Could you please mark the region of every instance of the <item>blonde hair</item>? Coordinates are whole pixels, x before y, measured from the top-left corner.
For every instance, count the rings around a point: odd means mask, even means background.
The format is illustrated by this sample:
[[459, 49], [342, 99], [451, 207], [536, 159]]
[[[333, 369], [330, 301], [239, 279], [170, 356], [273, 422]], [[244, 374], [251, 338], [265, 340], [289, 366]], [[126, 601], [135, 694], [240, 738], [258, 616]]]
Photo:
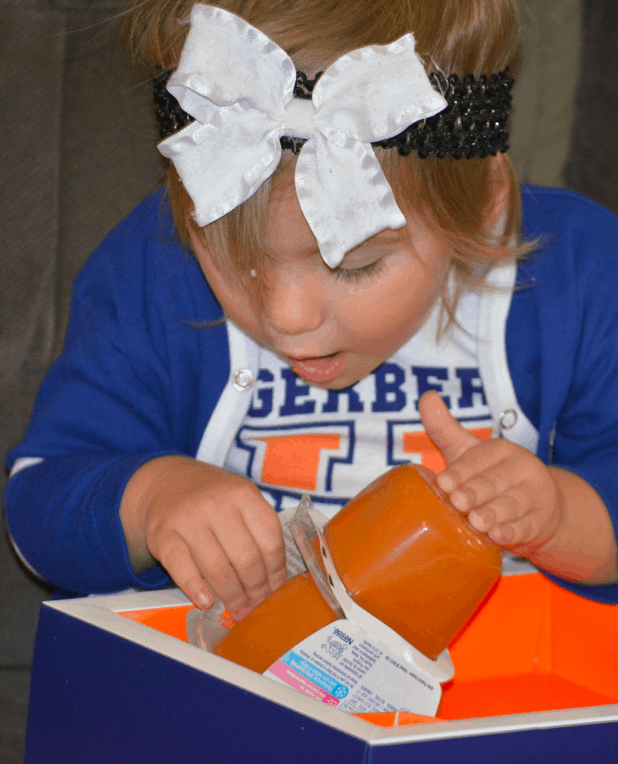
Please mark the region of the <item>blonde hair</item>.
[[[395, 0], [383, 3], [375, 0], [212, 0], [211, 4], [237, 14], [269, 36], [289, 54], [298, 69], [312, 77], [346, 52], [372, 44], [388, 44], [412, 30], [416, 39], [417, 49], [429, 72], [435, 70], [458, 76], [488, 74], [509, 68], [513, 74], [518, 65], [520, 44], [516, 0]], [[457, 289], [444, 305], [452, 320], [459, 295], [472, 285], [480, 286], [489, 270], [499, 261], [523, 257], [532, 247], [520, 241], [520, 194], [516, 176], [508, 157], [504, 156], [508, 188], [504, 228], [498, 237], [489, 228], [488, 221], [497, 195], [496, 164], [489, 159], [420, 158], [415, 152], [404, 158], [394, 149], [376, 149], [376, 154], [398, 198], [433, 228], [433, 234], [450, 248]], [[285, 150], [279, 168], [253, 197], [221, 219], [201, 229], [192, 218], [193, 205], [172, 165], [169, 171], [169, 193], [177, 230], [184, 243], [189, 244], [192, 236], [202, 243], [221, 270], [247, 284], [250, 271], [258, 270], [268, 256], [264, 235], [270, 198], [292, 175], [296, 157]], [[187, 21], [196, 0], [134, 0], [126, 32], [133, 57], [152, 76], [160, 69], [175, 69], [187, 31]]]

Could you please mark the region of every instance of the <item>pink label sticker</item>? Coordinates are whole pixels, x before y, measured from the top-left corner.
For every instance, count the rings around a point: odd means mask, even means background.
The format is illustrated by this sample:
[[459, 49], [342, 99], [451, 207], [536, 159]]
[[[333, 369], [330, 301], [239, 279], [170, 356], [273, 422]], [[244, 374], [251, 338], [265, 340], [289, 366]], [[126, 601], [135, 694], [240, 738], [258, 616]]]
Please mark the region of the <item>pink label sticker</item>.
[[332, 706], [337, 706], [341, 701], [336, 698], [300, 674], [280, 660], [279, 660], [269, 667], [268, 672], [276, 676], [276, 677], [295, 690], [322, 701], [322, 702]]

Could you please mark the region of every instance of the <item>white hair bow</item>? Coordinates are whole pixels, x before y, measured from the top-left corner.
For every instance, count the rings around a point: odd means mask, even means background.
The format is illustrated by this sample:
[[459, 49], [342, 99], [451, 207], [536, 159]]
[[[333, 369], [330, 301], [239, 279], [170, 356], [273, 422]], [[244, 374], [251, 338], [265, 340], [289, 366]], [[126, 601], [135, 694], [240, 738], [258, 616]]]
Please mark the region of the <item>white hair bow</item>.
[[235, 15], [221, 9], [197, 3], [192, 10], [190, 28], [178, 67], [166, 87], [196, 121], [159, 144], [160, 153], [172, 160], [195, 207], [195, 220], [202, 227], [225, 215], [256, 192], [259, 187], [275, 170], [281, 158], [280, 136], [307, 138], [296, 163], [295, 184], [301, 209], [316, 238], [323, 258], [330, 267], [338, 266], [346, 252], [385, 228], [400, 228], [406, 223], [370, 143], [393, 137], [415, 122], [432, 116], [446, 108], [446, 100], [433, 89], [415, 49], [414, 35], [408, 34], [389, 45], [364, 47], [341, 57], [325, 71], [314, 88], [312, 100], [294, 99], [295, 66], [287, 54], [264, 34]]

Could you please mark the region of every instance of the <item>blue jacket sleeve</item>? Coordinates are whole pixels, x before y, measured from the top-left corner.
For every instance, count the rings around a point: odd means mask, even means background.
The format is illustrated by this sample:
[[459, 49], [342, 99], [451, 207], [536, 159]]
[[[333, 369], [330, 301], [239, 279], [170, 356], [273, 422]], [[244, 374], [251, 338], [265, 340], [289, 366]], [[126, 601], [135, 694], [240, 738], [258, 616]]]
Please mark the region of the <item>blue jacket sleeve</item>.
[[58, 587], [81, 594], [116, 591], [127, 587], [158, 588], [169, 582], [166, 572], [158, 566], [137, 577], [130, 566], [118, 511], [124, 487], [135, 470], [146, 461], [162, 455], [176, 454], [193, 456], [217, 397], [216, 389], [226, 382], [227, 369], [213, 358], [227, 358], [225, 327], [199, 328], [222, 317], [195, 260], [174, 240], [171, 223], [160, 218], [166, 209], [158, 195], [147, 200], [112, 233], [90, 259], [75, 282], [70, 317], [63, 353], [47, 374], [38, 395], [29, 427], [21, 444], [9, 454], [8, 466], [28, 464], [10, 478], [5, 493], [5, 507], [9, 531], [20, 556], [37, 574]]
[[135, 470], [143, 463], [159, 454], [110, 457], [92, 454], [79, 454], [49, 458], [36, 465], [24, 468], [9, 480], [5, 495], [9, 528], [17, 553], [34, 573], [62, 589], [79, 594], [114, 592], [133, 586], [144, 589], [160, 588], [169, 582], [169, 577], [158, 565], [140, 576], [135, 575], [130, 565], [118, 512], [124, 486]]
[[[524, 286], [514, 296], [507, 334], [510, 339], [510, 357], [517, 371], [514, 380], [519, 400], [540, 432], [539, 456], [545, 461], [579, 475], [592, 485], [607, 506], [616, 533], [618, 526], [618, 345], [618, 301], [615, 294], [618, 281], [618, 218], [590, 201], [560, 188], [524, 190], [524, 209], [528, 238], [541, 238], [542, 248], [520, 269]], [[618, 585], [593, 586], [569, 582], [549, 576], [560, 584], [586, 597], [608, 603], [618, 603]]]
[[[572, 339], [573, 369], [560, 416], [556, 420], [553, 444], [553, 464], [577, 474], [593, 486], [608, 508], [614, 527], [615, 536], [618, 524], [618, 301], [615, 296], [618, 283], [618, 251], [616, 247], [618, 228], [616, 221], [603, 211], [588, 235], [588, 242], [578, 241], [574, 246], [579, 251], [574, 263], [574, 287], [571, 311], [577, 320], [578, 332]], [[574, 584], [570, 588], [587, 597], [611, 603], [618, 602], [618, 585], [595, 587]]]

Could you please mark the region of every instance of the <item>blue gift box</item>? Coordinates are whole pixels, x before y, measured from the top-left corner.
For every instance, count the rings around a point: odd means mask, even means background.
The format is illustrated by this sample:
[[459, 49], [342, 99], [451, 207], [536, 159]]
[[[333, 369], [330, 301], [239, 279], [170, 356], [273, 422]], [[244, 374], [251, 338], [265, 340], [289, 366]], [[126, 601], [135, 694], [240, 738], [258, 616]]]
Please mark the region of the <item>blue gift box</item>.
[[[146, 616], [167, 611], [183, 625], [188, 603], [177, 590], [45, 602], [41, 611], [34, 658], [24, 763], [94, 764], [126, 761], [134, 764], [232, 762], [313, 764], [326, 761], [349, 764], [466, 762], [499, 764], [618, 762], [618, 608], [590, 603], [555, 586], [537, 573], [505, 578], [479, 614], [451, 648], [456, 674], [452, 689], [445, 688], [444, 705], [456, 716], [458, 689], [469, 699], [468, 718], [451, 718], [437, 722], [385, 728], [333, 708], [185, 642], [180, 631], [163, 632]], [[487, 713], [496, 684], [513, 680], [516, 671], [522, 696], [514, 706], [525, 710], [527, 701], [533, 711], [496, 715]], [[538, 710], [556, 701], [541, 699], [551, 677], [564, 683], [553, 688], [565, 686], [564, 699], [555, 710]], [[584, 698], [596, 698], [594, 706], [569, 708], [568, 695], [580, 687]], [[483, 716], [474, 716], [477, 700]]]

